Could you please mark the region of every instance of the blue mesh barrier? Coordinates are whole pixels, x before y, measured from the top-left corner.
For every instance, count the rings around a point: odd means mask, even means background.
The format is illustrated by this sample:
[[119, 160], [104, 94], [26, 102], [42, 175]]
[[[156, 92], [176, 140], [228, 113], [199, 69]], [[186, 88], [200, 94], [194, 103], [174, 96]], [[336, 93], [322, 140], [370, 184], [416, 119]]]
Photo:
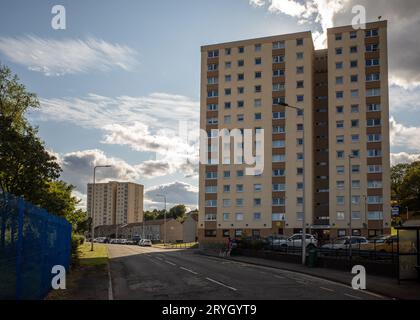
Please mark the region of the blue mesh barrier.
[[71, 224], [64, 219], [50, 214], [45, 210], [12, 195], [0, 193], [0, 299], [11, 299], [22, 300], [43, 299], [51, 289], [51, 281], [54, 275], [51, 271], [54, 265], [62, 265], [68, 270], [71, 257]]

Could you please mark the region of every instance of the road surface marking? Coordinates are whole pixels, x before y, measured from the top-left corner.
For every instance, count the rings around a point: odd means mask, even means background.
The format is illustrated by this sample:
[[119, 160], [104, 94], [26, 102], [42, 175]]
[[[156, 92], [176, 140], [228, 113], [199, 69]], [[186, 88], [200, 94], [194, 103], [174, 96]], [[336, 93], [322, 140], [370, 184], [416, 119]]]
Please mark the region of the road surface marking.
[[179, 268], [185, 271], [189, 272], [195, 275], [199, 274], [198, 273], [192, 270], [182, 267]]
[[353, 295], [347, 294], [343, 294], [346, 296], [354, 299], [361, 300], [363, 299], [360, 297], [358, 297]]
[[172, 265], [172, 266], [176, 266], [176, 264], [169, 261], [165, 260], [166, 263]]
[[278, 275], [274, 275], [275, 278], [280, 279], [284, 279], [286, 278]]
[[335, 291], [329, 288], [321, 287], [320, 288], [320, 289], [331, 292], [333, 292]]
[[233, 291], [237, 291], [237, 289], [226, 285], [213, 279], [207, 277], [206, 279], [209, 281], [224, 287], [229, 289]]
[[159, 257], [157, 257], [155, 258], [161, 261], [163, 261], [163, 259]]

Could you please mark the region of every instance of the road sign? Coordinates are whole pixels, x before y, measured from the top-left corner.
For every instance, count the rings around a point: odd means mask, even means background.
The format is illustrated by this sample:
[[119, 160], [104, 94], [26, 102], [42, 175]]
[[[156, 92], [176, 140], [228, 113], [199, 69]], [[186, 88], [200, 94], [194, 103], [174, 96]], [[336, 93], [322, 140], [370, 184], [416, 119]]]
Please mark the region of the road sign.
[[400, 214], [400, 207], [392, 207], [392, 216], [399, 216]]

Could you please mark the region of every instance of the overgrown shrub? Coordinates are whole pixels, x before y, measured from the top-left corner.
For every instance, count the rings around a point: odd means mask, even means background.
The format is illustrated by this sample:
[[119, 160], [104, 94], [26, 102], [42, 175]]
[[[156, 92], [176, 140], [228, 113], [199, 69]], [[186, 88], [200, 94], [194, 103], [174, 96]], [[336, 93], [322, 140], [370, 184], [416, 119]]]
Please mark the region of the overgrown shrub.
[[72, 234], [71, 243], [72, 265], [73, 264], [78, 260], [78, 247], [84, 243], [85, 239], [85, 237], [81, 235], [76, 234]]

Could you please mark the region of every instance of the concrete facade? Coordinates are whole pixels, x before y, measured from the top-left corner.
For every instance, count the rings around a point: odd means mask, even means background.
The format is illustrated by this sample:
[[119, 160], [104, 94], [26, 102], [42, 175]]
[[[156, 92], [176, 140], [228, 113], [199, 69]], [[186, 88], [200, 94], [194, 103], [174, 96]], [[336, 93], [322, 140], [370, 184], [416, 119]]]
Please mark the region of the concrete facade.
[[[390, 227], [389, 112], [386, 22], [369, 23], [366, 30], [355, 31], [351, 26], [328, 29], [328, 49], [315, 51], [311, 32], [306, 32], [204, 46], [201, 49], [201, 128], [208, 133], [208, 149], [200, 148], [201, 159], [208, 158], [209, 162], [200, 164], [199, 221], [198, 233], [200, 241], [225, 241], [226, 237], [255, 236], [266, 236], [274, 234], [290, 235], [302, 230], [302, 216], [305, 211], [306, 227], [321, 237], [334, 237], [350, 234], [349, 220], [352, 215], [352, 234], [372, 235], [389, 232]], [[223, 129], [253, 130], [254, 134], [260, 129], [264, 130], [263, 160], [264, 168], [260, 175], [244, 175], [249, 165], [238, 163], [235, 147], [242, 140], [221, 139]], [[285, 107], [282, 102], [304, 110], [304, 115], [296, 109]], [[354, 155], [350, 168], [348, 162], [350, 154]], [[257, 146], [254, 139], [253, 153], [256, 154]], [[350, 178], [353, 185], [350, 197]], [[213, 142], [219, 139], [219, 146]], [[350, 210], [350, 200], [354, 202]]]

